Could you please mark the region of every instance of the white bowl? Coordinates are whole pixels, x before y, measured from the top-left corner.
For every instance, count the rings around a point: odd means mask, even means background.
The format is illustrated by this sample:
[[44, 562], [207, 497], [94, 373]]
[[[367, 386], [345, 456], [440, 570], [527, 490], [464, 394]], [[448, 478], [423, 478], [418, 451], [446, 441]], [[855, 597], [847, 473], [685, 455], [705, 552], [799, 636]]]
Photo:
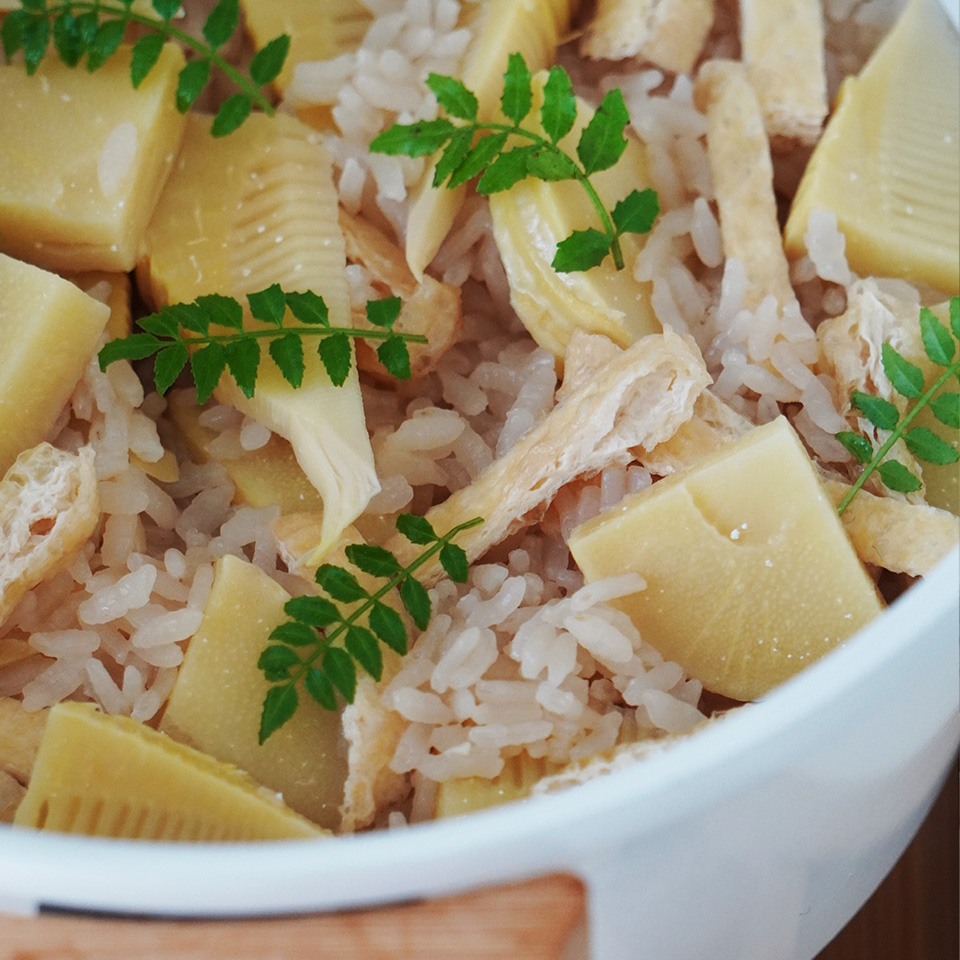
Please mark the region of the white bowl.
[[317, 842], [205, 846], [110, 841], [5, 829], [0, 834], [0, 911], [33, 911], [40, 905], [134, 913], [221, 916], [321, 911], [435, 896], [557, 872], [577, 874], [587, 883], [592, 960], [701, 960], [811, 960], [857, 911], [899, 857], [927, 813], [957, 750], [960, 598], [960, 553], [955, 550], [933, 573], [841, 648], [755, 704], [631, 768], [572, 790], [474, 815], [392, 831]]

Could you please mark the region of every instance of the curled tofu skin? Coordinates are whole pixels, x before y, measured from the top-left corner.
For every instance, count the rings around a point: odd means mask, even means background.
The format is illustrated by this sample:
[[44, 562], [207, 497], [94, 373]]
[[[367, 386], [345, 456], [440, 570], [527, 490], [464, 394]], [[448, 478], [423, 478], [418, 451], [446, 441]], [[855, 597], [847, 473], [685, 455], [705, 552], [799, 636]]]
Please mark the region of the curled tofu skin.
[[[216, 140], [209, 135], [209, 118], [191, 114], [179, 160], [161, 197], [146, 237], [147, 255], [137, 267], [140, 285], [158, 305], [190, 301], [203, 293], [224, 293], [238, 298], [277, 283], [286, 291], [313, 291], [324, 297], [333, 326], [350, 325], [344, 242], [338, 223], [338, 204], [330, 157], [317, 133], [291, 117], [255, 115], [229, 137]], [[224, 376], [216, 390], [218, 400], [232, 405], [288, 440], [304, 473], [321, 495], [325, 511], [319, 553], [329, 550], [379, 489], [367, 431], [356, 368], [339, 388], [331, 382], [311, 342], [305, 352], [306, 369], [300, 389], [288, 385], [269, 356], [262, 357], [255, 395], [248, 399], [230, 377]], [[247, 315], [245, 324], [258, 325]]]
[[0, 482], [0, 626], [5, 621], [21, 598], [43, 580], [67, 566], [91, 535], [99, 518], [99, 506], [93, 449], [85, 446], [76, 455], [60, 451], [46, 442], [21, 455]]
[[[557, 47], [580, 4], [579, 0], [486, 0], [482, 3], [464, 4], [461, 16], [474, 33], [465, 57], [460, 79], [478, 98], [478, 120], [488, 122], [500, 119], [500, 97], [503, 89], [502, 80], [511, 53], [520, 52], [532, 72], [547, 68], [553, 63]], [[437, 164], [428, 163], [410, 208], [406, 232], [406, 258], [412, 273], [420, 280], [452, 227], [466, 195], [466, 185], [452, 189], [434, 187], [432, 182]]]
[[714, 0], [599, 0], [596, 13], [581, 44], [581, 52], [594, 59], [620, 60], [639, 55], [663, 69], [678, 73], [690, 73], [700, 54], [714, 19]]
[[[669, 438], [692, 415], [696, 399], [711, 381], [695, 342], [668, 329], [643, 338], [611, 360], [592, 379], [570, 393], [506, 454], [495, 461], [473, 482], [427, 512], [426, 517], [440, 533], [474, 517], [484, 516], [484, 524], [464, 532], [457, 540], [471, 561], [512, 533], [536, 521], [562, 485], [584, 475], [590, 475], [615, 462], [630, 462], [633, 448], [651, 449]], [[413, 561], [419, 550], [397, 534], [387, 545], [404, 564]], [[438, 562], [420, 568], [425, 582], [435, 582], [441, 573]]]
[[789, 266], [782, 245], [773, 185], [773, 172], [769, 143], [759, 102], [743, 65], [735, 61], [713, 60], [702, 65], [698, 73], [695, 90], [696, 105], [707, 117], [707, 151], [719, 212], [724, 255], [742, 261], [746, 276], [745, 307], [754, 311], [768, 295], [773, 295], [782, 309], [797, 302], [789, 277]]
[[[427, 337], [427, 344], [410, 343], [408, 347], [412, 377], [416, 378], [432, 371], [440, 359], [456, 342], [462, 330], [463, 321], [459, 288], [440, 282], [426, 274], [418, 281], [406, 263], [403, 252], [385, 234], [368, 222], [353, 216], [341, 208], [339, 222], [345, 239], [347, 261], [365, 266], [373, 281], [403, 301], [401, 312], [393, 327], [397, 332], [420, 334]], [[362, 341], [357, 344], [357, 363], [368, 373], [380, 376], [384, 371], [370, 347]], [[363, 310], [353, 309], [353, 324], [358, 327], [372, 328]]]

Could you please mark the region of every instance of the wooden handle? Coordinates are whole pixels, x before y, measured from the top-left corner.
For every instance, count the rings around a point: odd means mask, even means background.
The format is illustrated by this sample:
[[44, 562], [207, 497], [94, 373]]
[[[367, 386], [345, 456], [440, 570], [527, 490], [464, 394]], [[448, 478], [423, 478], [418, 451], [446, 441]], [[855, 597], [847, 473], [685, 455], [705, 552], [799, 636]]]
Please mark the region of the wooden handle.
[[454, 897], [353, 912], [284, 918], [212, 920], [156, 920], [107, 918], [47, 913], [36, 917], [0, 917], [0, 960], [254, 960], [315, 960], [322, 957], [349, 960], [471, 960], [559, 960], [578, 925], [585, 921], [584, 885], [574, 877], [556, 875], [523, 883], [486, 889]]

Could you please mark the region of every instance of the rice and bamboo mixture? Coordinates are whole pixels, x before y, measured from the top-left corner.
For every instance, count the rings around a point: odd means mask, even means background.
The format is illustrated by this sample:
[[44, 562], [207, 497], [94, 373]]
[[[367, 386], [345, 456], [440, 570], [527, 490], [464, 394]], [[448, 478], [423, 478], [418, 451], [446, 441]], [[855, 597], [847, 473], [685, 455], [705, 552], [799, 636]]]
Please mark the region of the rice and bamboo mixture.
[[759, 698], [849, 638], [954, 548], [960, 536], [957, 459], [960, 254], [958, 39], [935, 0], [742, 0], [396, 0], [136, 2], [80, 14], [65, 3], [0, 5], [0, 567], [0, 823], [70, 832], [166, 840], [273, 839], [396, 827], [563, 789], [636, 763]]

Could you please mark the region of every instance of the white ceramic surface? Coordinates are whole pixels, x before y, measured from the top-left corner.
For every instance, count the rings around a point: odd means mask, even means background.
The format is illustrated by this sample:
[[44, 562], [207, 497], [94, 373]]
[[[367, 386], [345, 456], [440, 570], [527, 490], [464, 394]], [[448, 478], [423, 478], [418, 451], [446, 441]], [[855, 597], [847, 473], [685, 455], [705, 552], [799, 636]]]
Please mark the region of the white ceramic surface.
[[592, 960], [810, 960], [858, 910], [899, 856], [928, 811], [958, 746], [958, 644], [960, 556], [956, 550], [939, 568], [845, 646], [768, 697], [633, 768], [562, 794], [454, 820], [331, 841], [201, 848], [98, 840], [5, 830], [0, 835], [0, 909], [33, 910], [39, 905], [189, 915], [230, 915], [325, 910], [448, 893], [558, 871], [578, 873], [589, 887]]

